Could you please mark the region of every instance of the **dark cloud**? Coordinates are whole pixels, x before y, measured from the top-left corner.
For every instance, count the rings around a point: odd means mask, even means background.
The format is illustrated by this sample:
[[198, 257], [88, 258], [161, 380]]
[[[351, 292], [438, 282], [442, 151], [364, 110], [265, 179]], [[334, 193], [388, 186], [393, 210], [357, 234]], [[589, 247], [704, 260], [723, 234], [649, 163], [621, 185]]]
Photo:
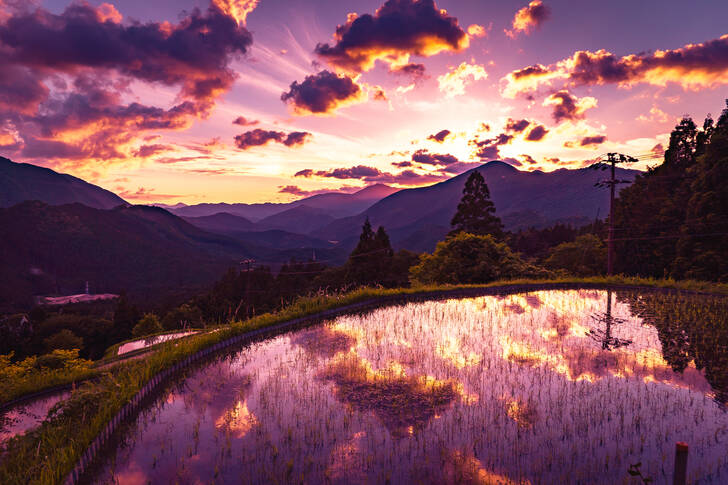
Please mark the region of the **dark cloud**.
[[232, 123], [241, 126], [251, 126], [259, 124], [259, 120], [251, 120], [246, 118], [242, 116], [238, 116], [238, 117], [234, 119]]
[[343, 75], [339, 76], [327, 70], [323, 70], [317, 74], [306, 76], [303, 82], [294, 81], [290, 86], [289, 91], [281, 95], [281, 101], [290, 102], [297, 113], [304, 114], [324, 114], [332, 112], [341, 105], [355, 100], [361, 96], [361, 88], [350, 77]]
[[438, 8], [433, 0], [388, 0], [373, 14], [350, 14], [346, 23], [337, 27], [335, 34], [335, 44], [318, 44], [315, 51], [318, 55], [332, 65], [349, 71], [360, 72], [370, 70], [378, 59], [387, 62], [394, 57], [401, 58], [411, 55], [428, 56], [436, 54], [444, 50], [459, 51], [468, 46], [468, 36], [458, 24], [457, 20]]
[[328, 171], [317, 171], [315, 175], [322, 177], [345, 179], [363, 179], [380, 175], [382, 173], [377, 168], [361, 165], [360, 165], [349, 168], [338, 168]]
[[585, 97], [580, 99], [573, 95], [568, 91], [564, 89], [552, 94], [545, 100], [544, 105], [548, 105], [552, 106], [552, 117], [558, 123], [567, 120], [576, 120], [585, 118], [584, 112], [588, 109], [596, 106], [596, 99], [589, 97]]
[[397, 167], [400, 168], [412, 167], [413, 165], [414, 164], [410, 161], [403, 161], [399, 162], [393, 162], [391, 163], [392, 165]]
[[505, 157], [501, 160], [509, 164], [514, 166], [519, 167], [523, 165], [518, 159], [511, 157]]
[[578, 110], [575, 98], [567, 91], [563, 90], [551, 95], [550, 98], [556, 101], [553, 106], [552, 116], [557, 123], [566, 120], [571, 120], [579, 118]]
[[523, 132], [530, 124], [529, 120], [526, 119], [516, 120], [509, 118], [506, 123], [505, 130], [508, 131], [519, 133]]
[[421, 164], [440, 166], [445, 166], [453, 164], [459, 161], [455, 156], [448, 154], [441, 154], [431, 153], [424, 149], [418, 149], [412, 156], [412, 161]]
[[451, 130], [444, 129], [435, 134], [428, 136], [427, 139], [441, 143], [451, 134]]
[[642, 82], [660, 86], [673, 82], [686, 88], [705, 87], [728, 83], [728, 33], [718, 38], [701, 43], [689, 44], [677, 49], [638, 53], [620, 57], [606, 50], [592, 51], [577, 51], [570, 57], [562, 60], [548, 67], [540, 66], [532, 72], [527, 72], [528, 68], [512, 72], [506, 77], [513, 85], [509, 91], [522, 91], [530, 89], [540, 82], [551, 82], [555, 79], [561, 80], [568, 86], [616, 84], [629, 85]]
[[514, 38], [520, 33], [529, 34], [541, 26], [544, 22], [550, 18], [551, 12], [550, 8], [540, 0], [533, 0], [526, 6], [517, 11], [512, 22], [512, 30], [504, 30], [509, 37]]
[[401, 66], [393, 66], [390, 70], [390, 72], [400, 75], [405, 75], [411, 77], [415, 81], [423, 80], [426, 76], [426, 68], [424, 64], [418, 63], [409, 63]]
[[583, 137], [580, 141], [580, 146], [600, 145], [606, 141], [607, 137], [604, 135], [595, 135], [593, 136], [589, 136]]
[[539, 141], [543, 139], [548, 132], [548, 130], [542, 125], [538, 125], [531, 129], [526, 137], [526, 140], [531, 141]]
[[510, 75], [515, 79], [521, 79], [531, 77], [536, 77], [545, 75], [550, 73], [549, 69], [542, 65], [538, 64], [523, 68], [519, 70], [513, 71]]
[[537, 163], [535, 159], [533, 159], [530, 155], [526, 154], [519, 155], [523, 158], [522, 159], [523, 163], [527, 163], [531, 165], [533, 165]]
[[313, 176], [315, 172], [311, 169], [304, 169], [300, 171], [299, 171], [294, 174], [294, 177], [304, 177], [309, 178]]
[[449, 177], [446, 175], [429, 173], [421, 174], [411, 170], [405, 170], [399, 173], [395, 174], [388, 172], [384, 172], [374, 167], [359, 165], [348, 168], [339, 168], [328, 170], [321, 170], [315, 171], [311, 169], [305, 169], [296, 173], [295, 176], [308, 177], [317, 176], [315, 177], [345, 179], [356, 179], [374, 183], [389, 183], [403, 185], [421, 185], [427, 183], [444, 180]]
[[[84, 3], [73, 3], [59, 14], [37, 7], [5, 10], [0, 18], [0, 125], [12, 125], [20, 140], [16, 153], [22, 157], [62, 160], [79, 166], [90, 161], [110, 161], [137, 156], [137, 142], [148, 130], [174, 130], [186, 128], [194, 117], [206, 117], [214, 105], [215, 99], [232, 85], [236, 75], [229, 65], [232, 60], [247, 53], [252, 41], [251, 34], [231, 17], [212, 6], [204, 11], [197, 9], [184, 13], [179, 22], [122, 22], [122, 17], [113, 6], [106, 4], [97, 7]], [[132, 81], [179, 87], [177, 104], [169, 108], [122, 102], [122, 94], [129, 92]]]
[[170, 145], [160, 144], [146, 144], [148, 145], [143, 145], [138, 148], [135, 153], [136, 157], [145, 158], [164, 152], [174, 150], [174, 147]]
[[376, 87], [376, 88], [373, 95], [374, 100], [381, 101], [386, 101], [389, 99], [388, 98], [384, 90], [380, 87]]
[[234, 72], [227, 66], [231, 59], [247, 52], [252, 42], [252, 35], [231, 17], [211, 6], [204, 12], [194, 8], [177, 24], [151, 22], [124, 24], [116, 22], [99, 9], [85, 3], [73, 3], [60, 14], [54, 14], [41, 8], [12, 16], [0, 25], [0, 41], [5, 48], [7, 57], [12, 63], [32, 68], [72, 73], [82, 68], [109, 69], [131, 78], [170, 85], [181, 85], [181, 95], [192, 99], [205, 100], [214, 97], [230, 87], [234, 79]]
[[235, 145], [240, 149], [245, 150], [251, 147], [264, 145], [272, 141], [283, 144], [290, 147], [304, 144], [311, 135], [309, 132], [291, 132], [287, 134], [283, 132], [271, 130], [265, 130], [259, 128], [245, 132], [234, 137]]
[[347, 185], [334, 189], [305, 190], [295, 185], [288, 185], [286, 186], [279, 186], [278, 192], [303, 197], [307, 197], [315, 195], [330, 193], [351, 193], [362, 189], [362, 187], [352, 186]]
[[483, 140], [476, 138], [469, 141], [469, 144], [477, 147], [476, 156], [482, 159], [491, 160], [499, 159], [500, 157], [499, 147], [510, 143], [514, 137], [513, 135], [502, 133], [495, 137]]

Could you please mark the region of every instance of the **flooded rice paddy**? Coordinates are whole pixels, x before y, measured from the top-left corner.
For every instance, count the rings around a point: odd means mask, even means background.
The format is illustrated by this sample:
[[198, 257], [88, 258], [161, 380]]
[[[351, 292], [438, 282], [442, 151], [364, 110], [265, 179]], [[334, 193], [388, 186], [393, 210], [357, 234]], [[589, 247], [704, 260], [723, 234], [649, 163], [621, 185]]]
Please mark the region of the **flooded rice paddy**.
[[28, 431], [38, 427], [48, 416], [49, 411], [59, 402], [69, 398], [72, 393], [69, 391], [59, 391], [39, 397], [29, 401], [21, 403], [4, 412], [0, 413], [0, 448], [2, 448], [4, 443], [12, 437], [24, 434]]
[[145, 348], [164, 342], [177, 339], [198, 333], [198, 331], [187, 331], [183, 332], [178, 332], [159, 335], [152, 337], [140, 339], [125, 343], [119, 346], [116, 355], [119, 356], [126, 354], [133, 351]]
[[336, 319], [250, 345], [191, 372], [140, 415], [91, 480], [95, 483], [480, 483], [517, 484], [558, 483], [630, 483], [629, 466], [641, 462], [640, 472], [658, 483], [671, 483], [675, 442], [689, 443], [688, 483], [728, 483], [728, 374], [725, 299], [657, 293], [617, 293], [593, 290], [556, 291], [403, 304]]

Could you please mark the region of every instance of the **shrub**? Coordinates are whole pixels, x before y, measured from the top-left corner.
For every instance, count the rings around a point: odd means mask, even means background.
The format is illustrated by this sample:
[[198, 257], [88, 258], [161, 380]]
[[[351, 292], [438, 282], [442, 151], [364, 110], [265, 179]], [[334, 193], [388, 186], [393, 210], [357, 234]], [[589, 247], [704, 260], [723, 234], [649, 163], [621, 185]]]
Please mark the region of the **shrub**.
[[525, 262], [504, 243], [497, 242], [491, 235], [477, 235], [461, 232], [437, 244], [434, 254], [422, 254], [419, 264], [411, 268], [410, 275], [413, 282], [420, 284], [473, 284], [484, 283], [500, 279], [519, 277], [547, 277], [549, 272]]
[[563, 269], [574, 275], [585, 276], [603, 274], [606, 264], [606, 250], [603, 244], [599, 238], [592, 234], [587, 234], [577, 237], [575, 241], [560, 244], [550, 250], [550, 254], [544, 263], [548, 269]]
[[161, 332], [163, 329], [161, 324], [156, 314], [148, 313], [144, 315], [134, 327], [132, 331], [133, 336], [137, 337], [141, 337]]
[[83, 339], [68, 329], [63, 329], [43, 340], [45, 346], [48, 351], [52, 351], [58, 349], [63, 349], [67, 350], [76, 349], [83, 349]]

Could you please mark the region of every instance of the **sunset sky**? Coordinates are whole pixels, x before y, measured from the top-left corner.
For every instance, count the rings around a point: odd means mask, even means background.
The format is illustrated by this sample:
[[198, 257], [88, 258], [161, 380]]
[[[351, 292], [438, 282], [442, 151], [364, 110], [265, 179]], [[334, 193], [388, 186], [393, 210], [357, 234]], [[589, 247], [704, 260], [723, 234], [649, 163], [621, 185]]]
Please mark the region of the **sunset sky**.
[[728, 93], [728, 3], [709, 0], [578, 1], [566, 0], [503, 1], [467, 0], [314, 1], [250, 0], [127, 0], [110, 2], [0, 0], [0, 155], [79, 176], [137, 203], [290, 201], [323, 190], [354, 190], [378, 182], [402, 187], [427, 186], [490, 160], [501, 159], [523, 170], [577, 168], [606, 152], [618, 151], [634, 155], [659, 154], [679, 118], [688, 113], [699, 123], [711, 111], [717, 116]]

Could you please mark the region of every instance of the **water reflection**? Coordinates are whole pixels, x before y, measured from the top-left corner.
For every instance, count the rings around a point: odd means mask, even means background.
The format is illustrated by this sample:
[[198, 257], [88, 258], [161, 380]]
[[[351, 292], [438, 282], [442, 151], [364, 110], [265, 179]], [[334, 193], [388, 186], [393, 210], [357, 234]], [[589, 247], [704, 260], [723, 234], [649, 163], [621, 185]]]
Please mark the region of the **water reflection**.
[[726, 302], [673, 295], [584, 290], [556, 291], [410, 304], [376, 310], [363, 315], [341, 317], [331, 322], [252, 345], [224, 360], [211, 364], [189, 376], [145, 414], [96, 479], [95, 483], [226, 483], [230, 482], [377, 483], [623, 483], [631, 463], [642, 462], [642, 472], [660, 484], [670, 479], [675, 441], [687, 441], [691, 447], [689, 478], [691, 483], [728, 483], [728, 413], [715, 400], [725, 395], [726, 340], [710, 340], [725, 337]]
[[130, 352], [148, 347], [164, 342], [177, 339], [198, 333], [198, 331], [187, 331], [183, 332], [169, 333], [167, 334], [159, 335], [152, 337], [139, 339], [134, 341], [125, 343], [119, 346], [117, 352], [117, 356], [123, 355]]
[[49, 412], [55, 405], [69, 397], [71, 393], [70, 391], [61, 391], [40, 397], [31, 401], [20, 404], [0, 414], [0, 449], [6, 441], [15, 436], [21, 435], [39, 426], [47, 417]]

